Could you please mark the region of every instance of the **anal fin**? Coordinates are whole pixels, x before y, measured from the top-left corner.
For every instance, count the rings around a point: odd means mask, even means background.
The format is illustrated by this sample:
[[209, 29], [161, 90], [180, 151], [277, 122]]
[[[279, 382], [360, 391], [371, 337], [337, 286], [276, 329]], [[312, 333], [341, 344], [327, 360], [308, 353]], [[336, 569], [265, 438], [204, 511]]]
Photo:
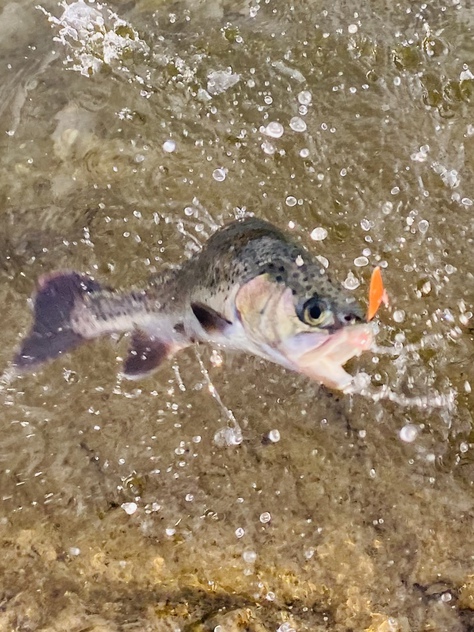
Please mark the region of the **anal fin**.
[[132, 333], [131, 342], [127, 357], [124, 362], [123, 369], [123, 376], [129, 379], [139, 379], [147, 376], [154, 372], [166, 358], [172, 354], [172, 345], [168, 344], [157, 338], [149, 336], [141, 330], [137, 330]]

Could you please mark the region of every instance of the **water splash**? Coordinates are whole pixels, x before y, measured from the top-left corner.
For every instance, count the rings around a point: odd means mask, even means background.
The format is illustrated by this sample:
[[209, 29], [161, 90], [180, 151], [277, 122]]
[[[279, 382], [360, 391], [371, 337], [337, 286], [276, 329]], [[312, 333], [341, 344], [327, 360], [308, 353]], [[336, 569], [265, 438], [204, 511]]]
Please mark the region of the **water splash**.
[[352, 384], [344, 390], [344, 394], [357, 394], [376, 402], [383, 400], [389, 400], [404, 408], [415, 408], [428, 411], [436, 409], [442, 409], [451, 413], [455, 411], [456, 407], [456, 393], [455, 389], [451, 389], [446, 393], [441, 393], [436, 390], [425, 395], [415, 396], [408, 396], [395, 392], [388, 384], [378, 388], [372, 386], [369, 376], [362, 372], [355, 376]]
[[138, 32], [127, 22], [121, 18], [104, 4], [98, 3], [87, 4], [82, 0], [78, 0], [70, 4], [63, 2], [59, 5], [64, 9], [62, 14], [58, 19], [41, 6], [37, 6], [47, 17], [53, 28], [58, 28], [58, 34], [53, 39], [66, 47], [70, 54], [66, 58], [65, 63], [70, 69], [74, 70], [87, 77], [97, 74], [104, 65], [113, 66], [121, 70], [128, 71], [122, 64], [123, 55], [127, 52], [133, 51], [149, 54], [149, 47], [139, 36]]
[[243, 440], [243, 436], [241, 428], [232, 411], [226, 407], [221, 398], [210, 377], [209, 372], [205, 366], [200, 352], [197, 347], [195, 351], [201, 372], [208, 387], [209, 392], [218, 404], [226, 420], [226, 427], [222, 428], [215, 433], [214, 438], [214, 443], [219, 447], [228, 447], [240, 445]]
[[[441, 409], [450, 413], [454, 412], [456, 408], [456, 399], [457, 391], [453, 388], [444, 393], [434, 390], [422, 395], [406, 395], [396, 392], [393, 386], [385, 384], [380, 387], [373, 387], [371, 380], [371, 376], [364, 372], [361, 372], [355, 376], [351, 385], [345, 390], [345, 394], [357, 394], [376, 402], [383, 400], [389, 400], [402, 407], [426, 410]], [[404, 370], [412, 353], [419, 359], [418, 352], [428, 347], [436, 348], [444, 338], [442, 334], [427, 335], [417, 343], [404, 344], [398, 340], [393, 347], [373, 345], [372, 351], [378, 356], [391, 356], [399, 363], [398, 370], [400, 376], [406, 374]]]

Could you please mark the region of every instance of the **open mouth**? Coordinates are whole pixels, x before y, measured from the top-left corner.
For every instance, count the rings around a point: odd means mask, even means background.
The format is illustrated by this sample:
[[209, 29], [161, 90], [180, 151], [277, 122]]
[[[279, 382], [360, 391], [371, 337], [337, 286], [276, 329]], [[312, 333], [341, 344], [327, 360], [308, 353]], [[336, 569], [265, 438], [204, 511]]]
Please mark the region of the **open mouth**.
[[374, 326], [370, 324], [359, 324], [343, 328], [335, 333], [323, 336], [319, 334], [302, 334], [299, 338], [297, 349], [293, 348], [288, 354], [288, 359], [292, 361], [295, 366], [296, 370], [334, 389], [343, 390], [349, 386], [353, 377], [343, 369], [343, 365], [352, 358], [358, 356], [364, 351], [370, 349], [374, 338]]

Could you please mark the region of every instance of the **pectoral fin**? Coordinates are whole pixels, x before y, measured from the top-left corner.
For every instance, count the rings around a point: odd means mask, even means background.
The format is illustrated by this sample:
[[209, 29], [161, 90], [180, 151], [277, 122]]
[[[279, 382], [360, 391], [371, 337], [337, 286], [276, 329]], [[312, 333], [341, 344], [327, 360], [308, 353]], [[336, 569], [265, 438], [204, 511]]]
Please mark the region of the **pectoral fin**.
[[213, 309], [201, 303], [192, 303], [191, 307], [194, 314], [201, 326], [208, 334], [224, 332], [232, 323], [223, 316]]
[[129, 379], [139, 379], [147, 376], [154, 372], [166, 358], [173, 354], [172, 345], [166, 343], [159, 339], [151, 337], [139, 330], [132, 333], [131, 344], [123, 366], [123, 376]]

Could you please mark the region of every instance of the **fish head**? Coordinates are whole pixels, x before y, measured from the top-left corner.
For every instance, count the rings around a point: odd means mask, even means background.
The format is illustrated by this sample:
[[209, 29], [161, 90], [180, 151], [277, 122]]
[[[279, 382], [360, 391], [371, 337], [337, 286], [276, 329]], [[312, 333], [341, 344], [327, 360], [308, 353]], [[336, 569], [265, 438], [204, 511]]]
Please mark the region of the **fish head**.
[[350, 385], [353, 377], [342, 368], [346, 362], [371, 347], [374, 335], [374, 326], [365, 321], [363, 310], [354, 298], [342, 289], [333, 285], [317, 266], [307, 265], [305, 269], [276, 275], [266, 272], [255, 277], [240, 287], [235, 298], [236, 313], [248, 339], [260, 355], [305, 375], [331, 388], [343, 390]]

